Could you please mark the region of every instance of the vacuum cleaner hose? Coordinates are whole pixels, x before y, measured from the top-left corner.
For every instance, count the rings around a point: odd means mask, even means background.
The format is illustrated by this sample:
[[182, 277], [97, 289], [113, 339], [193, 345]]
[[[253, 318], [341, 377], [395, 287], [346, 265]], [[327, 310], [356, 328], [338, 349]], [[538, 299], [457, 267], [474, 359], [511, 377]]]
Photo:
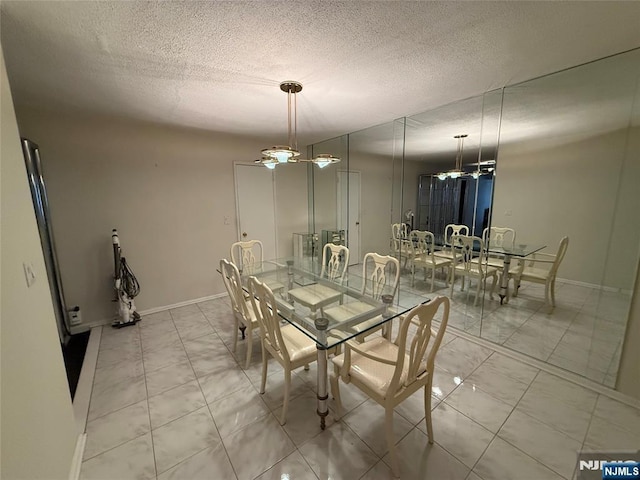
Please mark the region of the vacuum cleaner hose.
[[132, 299], [136, 297], [140, 292], [140, 286], [135, 276], [130, 268], [127, 263], [125, 257], [121, 257], [120, 262], [120, 277], [121, 281], [120, 288], [128, 297]]

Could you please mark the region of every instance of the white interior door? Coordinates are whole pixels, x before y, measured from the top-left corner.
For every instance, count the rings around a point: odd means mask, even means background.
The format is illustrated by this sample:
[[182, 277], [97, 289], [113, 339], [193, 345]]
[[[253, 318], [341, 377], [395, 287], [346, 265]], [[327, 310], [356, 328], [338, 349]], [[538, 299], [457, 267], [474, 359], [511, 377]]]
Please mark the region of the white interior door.
[[247, 165], [235, 164], [236, 200], [238, 220], [238, 240], [260, 240], [263, 244], [265, 259], [273, 259], [277, 257], [276, 242], [276, 226], [274, 183], [274, 177], [272, 171], [260, 165]]
[[338, 228], [345, 230], [346, 236], [346, 243], [349, 249], [350, 266], [360, 263], [361, 258], [360, 251], [360, 172], [354, 172], [338, 171], [337, 203], [338, 207]]

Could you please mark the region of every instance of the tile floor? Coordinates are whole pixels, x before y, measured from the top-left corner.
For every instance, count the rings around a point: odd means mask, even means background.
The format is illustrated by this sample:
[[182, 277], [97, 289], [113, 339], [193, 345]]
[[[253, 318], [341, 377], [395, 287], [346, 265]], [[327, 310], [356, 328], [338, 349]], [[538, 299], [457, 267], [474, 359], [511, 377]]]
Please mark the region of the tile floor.
[[[350, 385], [341, 385], [345, 416], [337, 423], [329, 416], [328, 428], [321, 432], [315, 410], [315, 366], [294, 372], [287, 424], [280, 426], [277, 420], [282, 403], [283, 379], [278, 364], [270, 363], [266, 394], [259, 395], [260, 351], [256, 338], [251, 368], [243, 370], [246, 341], [241, 342], [235, 357], [230, 351], [233, 336], [232, 317], [226, 299], [219, 299], [146, 316], [137, 326], [118, 330], [103, 328], [87, 425], [87, 441], [81, 473], [81, 479], [317, 479], [385, 479], [392, 478], [382, 424], [382, 409]], [[436, 361], [432, 403], [435, 444], [428, 445], [421, 394], [409, 398], [396, 411], [394, 426], [403, 479], [533, 480], [574, 478], [576, 451], [582, 448], [607, 449], [640, 448], [640, 411], [604, 396], [457, 336], [453, 327], [446, 335]]]
[[[474, 307], [475, 282], [472, 289], [460, 290], [460, 283], [457, 279], [452, 298], [452, 312], [449, 324], [467, 332], [577, 374], [614, 388], [631, 298], [629, 294], [608, 292], [558, 281], [556, 285], [556, 307], [550, 315], [544, 303], [544, 286], [523, 281], [517, 297], [510, 300], [509, 304], [499, 305], [498, 286], [494, 300], [490, 300], [488, 292], [478, 306]], [[411, 289], [411, 276], [405, 271], [401, 277], [401, 283], [410, 290], [424, 294], [430, 289], [430, 283], [423, 281], [423, 276], [417, 272], [415, 286]], [[436, 287], [434, 293], [450, 296], [450, 290], [445, 285], [445, 277], [440, 274], [436, 278]]]

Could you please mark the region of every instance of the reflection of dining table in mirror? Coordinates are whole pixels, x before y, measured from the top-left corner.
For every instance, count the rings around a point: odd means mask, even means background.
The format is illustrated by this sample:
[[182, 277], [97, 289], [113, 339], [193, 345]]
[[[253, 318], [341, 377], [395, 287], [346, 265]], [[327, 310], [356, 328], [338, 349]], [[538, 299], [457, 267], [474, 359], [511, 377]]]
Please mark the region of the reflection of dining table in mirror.
[[508, 288], [510, 267], [512, 257], [515, 257], [519, 259], [524, 259], [530, 255], [535, 253], [545, 248], [547, 245], [533, 244], [521, 244], [507, 245], [500, 246], [490, 245], [486, 249], [488, 253], [503, 255], [502, 273], [500, 275], [500, 288], [499, 295], [501, 304], [509, 302], [509, 290]]
[[[327, 399], [328, 401], [327, 386], [328, 382], [327, 357], [328, 351], [355, 337], [377, 329], [410, 310], [415, 306], [430, 301], [429, 297], [418, 295], [407, 287], [398, 286], [394, 293], [392, 286], [381, 294], [379, 299], [361, 293], [365, 279], [358, 275], [350, 272], [341, 284], [322, 277], [318, 263], [301, 261], [298, 257], [282, 259], [263, 261], [258, 273], [252, 274], [262, 282], [270, 283], [275, 282], [282, 284], [284, 288], [274, 294], [280, 318], [293, 326], [316, 343], [318, 354], [318, 376], [317, 380], [318, 404], [317, 410], [323, 429], [328, 412]], [[337, 320], [319, 315], [314, 318], [310, 308], [302, 303], [293, 300], [289, 292], [301, 286], [313, 289], [314, 285], [324, 290], [331, 289], [336, 292], [333, 302], [347, 306], [352, 303], [359, 306], [350, 317]], [[247, 289], [250, 274], [242, 272], [241, 277], [243, 285]], [[392, 303], [385, 302], [390, 297], [394, 299]], [[361, 330], [366, 323], [366, 331]]]

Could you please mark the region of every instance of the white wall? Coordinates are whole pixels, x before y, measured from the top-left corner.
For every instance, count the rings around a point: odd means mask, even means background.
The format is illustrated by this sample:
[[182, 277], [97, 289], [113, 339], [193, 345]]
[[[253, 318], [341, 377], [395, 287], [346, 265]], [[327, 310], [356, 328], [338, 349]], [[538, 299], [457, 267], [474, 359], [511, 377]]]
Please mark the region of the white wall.
[[293, 256], [293, 238], [292, 233], [304, 233], [308, 231], [308, 204], [307, 163], [302, 163], [285, 165], [276, 167], [276, 198], [277, 212], [276, 222], [278, 242], [278, 257], [286, 257]]
[[[1, 438], [0, 477], [6, 479], [61, 479], [68, 478], [76, 441], [76, 429], [51, 298], [27, 177], [4, 61], [2, 56], [1, 91], [0, 149], [1, 205], [1, 309], [2, 327], [0, 363], [1, 367]], [[37, 281], [28, 289], [23, 272], [23, 262], [32, 263]]]
[[[189, 130], [119, 119], [47, 112], [18, 107], [17, 111], [21, 134], [38, 143], [41, 150], [45, 180], [49, 190], [53, 225], [67, 304], [80, 306], [87, 321], [103, 321], [113, 317], [112, 290], [113, 261], [110, 234], [112, 228], [118, 228], [124, 254], [141, 285], [141, 292], [135, 303], [142, 311], [224, 292], [224, 287], [215, 270], [220, 259], [228, 257], [230, 244], [237, 240], [233, 163], [254, 160], [264, 144], [252, 139], [197, 130]], [[281, 255], [285, 254], [290, 233], [306, 226], [307, 189], [304, 174], [288, 166], [276, 171], [276, 198], [280, 208], [275, 215], [283, 223], [278, 227]], [[230, 217], [229, 225], [224, 224], [224, 216]]]
[[[366, 154], [361, 152], [352, 152], [349, 158], [349, 170], [361, 173], [360, 230], [360, 263], [367, 252], [374, 252], [385, 255], [390, 253], [392, 189], [394, 180], [393, 173], [393, 161], [391, 156]], [[398, 190], [400, 182], [398, 178], [397, 184]]]
[[[492, 225], [515, 228], [520, 243], [546, 244], [548, 252], [554, 252], [562, 236], [568, 235], [570, 239], [569, 249], [559, 272], [560, 277], [602, 286], [605, 279], [605, 265], [609, 262], [616, 267], [606, 269], [606, 286], [630, 290], [633, 285], [638, 245], [640, 241], [640, 224], [637, 220], [637, 205], [640, 200], [638, 166], [640, 159], [638, 142], [629, 144], [628, 140], [640, 134], [640, 128], [623, 130], [557, 145], [545, 145], [545, 140], [501, 144], [496, 173]], [[615, 232], [612, 233], [617, 206], [627, 213], [617, 221]], [[623, 248], [610, 249], [610, 238]]]

